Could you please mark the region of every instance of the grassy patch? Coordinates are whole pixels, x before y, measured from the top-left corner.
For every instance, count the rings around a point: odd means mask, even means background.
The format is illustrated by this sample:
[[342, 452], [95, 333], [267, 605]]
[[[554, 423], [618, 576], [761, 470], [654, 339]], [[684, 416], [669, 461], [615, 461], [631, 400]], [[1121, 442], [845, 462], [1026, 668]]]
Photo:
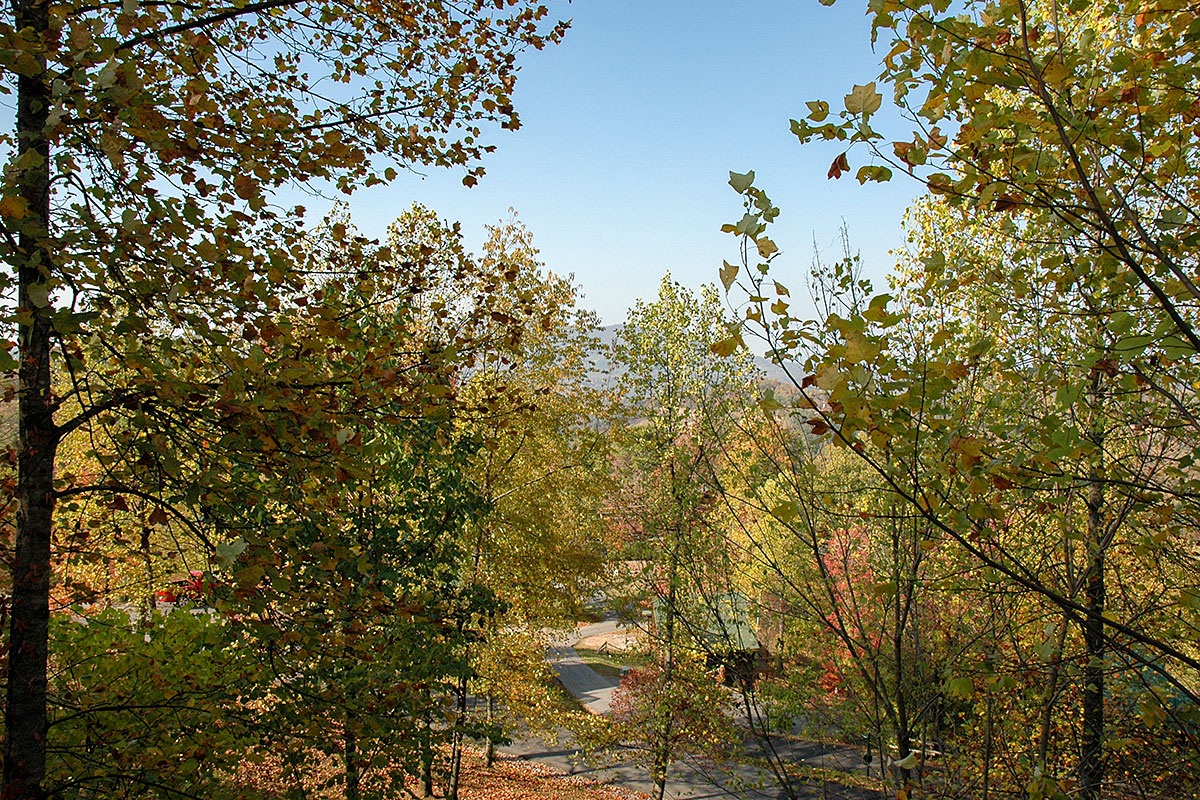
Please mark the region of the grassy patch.
[[611, 680], [619, 682], [623, 676], [621, 668], [602, 661], [590, 661], [584, 660], [587, 665], [597, 673]]
[[619, 672], [622, 667], [639, 667], [648, 666], [649, 658], [643, 654], [631, 652], [606, 651], [602, 653], [596, 650], [576, 648], [576, 651], [583, 662], [602, 674], [607, 674], [597, 667], [608, 667]]

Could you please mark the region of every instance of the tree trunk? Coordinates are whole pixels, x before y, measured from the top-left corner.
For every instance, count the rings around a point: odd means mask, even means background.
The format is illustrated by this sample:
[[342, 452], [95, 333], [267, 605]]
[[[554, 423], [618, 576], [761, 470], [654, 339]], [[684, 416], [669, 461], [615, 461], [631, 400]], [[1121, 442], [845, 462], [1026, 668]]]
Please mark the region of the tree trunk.
[[668, 707], [663, 715], [660, 728], [657, 732], [657, 740], [654, 755], [652, 774], [653, 780], [653, 787], [651, 795], [654, 800], [663, 800], [664, 796], [671, 753], [670, 739], [672, 734], [673, 715]]
[[152, 624], [156, 607], [155, 582], [151, 549], [151, 531], [149, 526], [142, 526], [140, 541], [140, 550], [146, 573], [147, 581], [145, 605], [143, 617], [143, 623], [147, 625]]
[[351, 714], [347, 711], [344, 727], [344, 736], [345, 800], [359, 800], [361, 775], [358, 762], [357, 739], [352, 725]]
[[987, 696], [986, 721], [984, 747], [984, 766], [982, 780], [982, 800], [988, 800], [990, 788], [990, 773], [993, 755], [994, 697], [989, 688]]
[[[677, 529], [669, 560], [668, 579], [668, 593], [665, 605], [666, 617], [664, 621], [664, 640], [665, 652], [663, 674], [664, 687], [669, 688], [674, 678], [674, 668], [675, 605], [678, 599], [677, 586], [678, 557], [679, 539], [682, 532]], [[654, 800], [663, 800], [671, 754], [670, 738], [672, 734], [673, 716], [669, 698], [657, 734], [652, 769], [653, 787], [651, 795]]]
[[1082, 626], [1087, 661], [1084, 668], [1084, 683], [1082, 696], [1083, 724], [1081, 753], [1079, 766], [1080, 795], [1083, 800], [1099, 800], [1104, 776], [1104, 661], [1106, 650], [1104, 635], [1106, 533], [1102, 514], [1105, 503], [1102, 468], [1099, 461], [1104, 441], [1101, 412], [1100, 370], [1094, 370], [1089, 395], [1089, 403], [1093, 417], [1091, 440], [1099, 452], [1089, 474], [1090, 485], [1086, 501], [1088, 562], [1084, 585], [1086, 616]]
[[1063, 652], [1068, 628], [1068, 618], [1064, 616], [1057, 628], [1055, 648], [1045, 689], [1042, 699], [1040, 726], [1037, 747], [1037, 765], [1044, 776], [1048, 771], [1048, 747], [1051, 730], [1054, 702], [1057, 692]]
[[[485, 756], [485, 766], [490, 769], [495, 763], [496, 744], [494, 740], [489, 736], [486, 747]], [[489, 691], [487, 697], [487, 702], [486, 717], [489, 725], [493, 722], [495, 714], [495, 699], [493, 693]]]
[[[904, 636], [907, 619], [904, 606], [907, 590], [902, 582], [909, 583], [915, 576], [902, 574], [900, 559], [901, 550], [900, 523], [893, 519], [891, 526], [893, 573], [892, 578], [896, 588], [893, 601], [893, 626], [892, 638], [895, 691], [897, 754], [901, 760], [908, 758], [912, 748], [912, 735], [907, 702], [907, 684], [909, 679], [905, 671]], [[907, 787], [911, 779], [911, 769], [900, 767], [894, 776], [896, 789]]]
[[432, 738], [433, 734], [431, 715], [427, 710], [424, 714], [424, 738], [421, 744], [421, 796], [425, 798], [434, 797], [433, 767], [434, 758]]
[[[47, 130], [51, 100], [44, 57], [37, 56], [39, 69], [33, 74], [18, 77], [16, 119], [17, 155], [10, 163], [19, 165], [15, 178], [18, 196], [26, 203], [25, 216], [12, 226], [19, 230], [17, 250], [9, 255], [18, 275], [18, 304], [23, 313], [18, 323], [19, 355], [19, 414], [17, 526], [13, 559], [7, 696], [6, 701], [3, 788], [0, 794], [7, 800], [27, 800], [44, 797], [47, 720], [47, 667], [51, 533], [54, 504], [53, 479], [58, 433], [54, 423], [51, 390], [51, 350], [52, 316], [46, 289], [51, 269], [49, 240], [50, 152]], [[49, 0], [13, 0], [15, 30], [31, 29], [38, 38], [50, 32]]]
[[1084, 668], [1083, 709], [1083, 731], [1080, 766], [1080, 781], [1081, 797], [1085, 800], [1099, 800], [1104, 776], [1104, 686], [1105, 676], [1104, 659], [1106, 650], [1103, 627], [1103, 615], [1105, 607], [1105, 556], [1100, 511], [1104, 502], [1102, 485], [1097, 481], [1090, 488], [1088, 500], [1088, 523], [1090, 558], [1085, 586], [1085, 605], [1087, 612], [1083, 627], [1087, 663]]
[[[895, 702], [896, 702], [897, 735], [897, 755], [900, 760], [906, 759], [912, 750], [912, 738], [908, 716], [907, 699], [904, 682], [907, 678], [904, 671], [901, 630], [897, 628], [894, 637], [894, 671], [897, 683]], [[900, 766], [893, 777], [896, 789], [901, 789], [909, 784], [911, 777], [911, 769]], [[897, 592], [897, 604], [899, 604], [899, 592]]]
[[459, 715], [456, 721], [452, 739], [451, 759], [446, 796], [447, 800], [458, 800], [458, 792], [461, 774], [462, 762], [462, 754], [464, 741], [463, 726], [465, 722], [468, 709], [467, 704], [468, 680], [466, 671], [460, 676], [458, 686], [458, 707]]

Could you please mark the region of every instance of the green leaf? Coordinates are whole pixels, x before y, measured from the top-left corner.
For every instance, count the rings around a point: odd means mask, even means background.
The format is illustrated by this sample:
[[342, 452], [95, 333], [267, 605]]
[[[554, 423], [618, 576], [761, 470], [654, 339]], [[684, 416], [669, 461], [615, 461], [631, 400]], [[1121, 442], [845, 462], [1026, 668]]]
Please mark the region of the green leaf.
[[732, 171], [730, 171], [729, 185], [740, 194], [744, 193], [753, 185], [754, 177], [754, 173], [752, 169], [743, 175]]
[[1179, 602], [1185, 606], [1194, 609], [1200, 609], [1200, 592], [1186, 589], [1180, 591]]
[[894, 596], [897, 590], [897, 585], [896, 581], [890, 580], [871, 585], [870, 590], [874, 596], [881, 598]]
[[222, 566], [229, 568], [236, 560], [247, 548], [247, 542], [241, 537], [237, 539], [221, 543], [215, 549], [213, 555], [214, 559]]
[[1040, 660], [1045, 663], [1051, 662], [1057, 654], [1057, 643], [1055, 637], [1051, 636], [1039, 643], [1034, 649]]
[[977, 341], [968, 349], [967, 354], [970, 357], [977, 357], [982, 355], [990, 350], [994, 344], [994, 340], [990, 337], [985, 336]]
[[773, 389], [768, 388], [763, 393], [759, 401], [760, 408], [769, 413], [786, 408], [776, 397]]
[[35, 308], [46, 308], [49, 304], [49, 285], [43, 282], [29, 285], [27, 289], [28, 296], [30, 301]]
[[890, 180], [893, 174], [889, 167], [883, 166], [863, 166], [857, 171], [856, 178], [861, 185], [868, 181], [877, 182], [886, 182]]
[[892, 296], [887, 294], [876, 295], [870, 302], [868, 308], [863, 315], [869, 321], [880, 323], [886, 321], [890, 316], [886, 310], [887, 303], [892, 299]]
[[795, 518], [798, 514], [798, 509], [795, 501], [785, 501], [771, 509], [772, 515], [786, 524]]
[[755, 239], [766, 227], [760, 221], [759, 217], [747, 212], [734, 228], [735, 232]]

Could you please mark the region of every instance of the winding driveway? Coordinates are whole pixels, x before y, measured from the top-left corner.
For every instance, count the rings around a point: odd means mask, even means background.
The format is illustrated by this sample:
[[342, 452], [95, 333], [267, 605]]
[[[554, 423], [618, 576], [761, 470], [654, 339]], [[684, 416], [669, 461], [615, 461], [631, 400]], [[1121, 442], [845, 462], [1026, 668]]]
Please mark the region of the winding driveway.
[[548, 650], [547, 658], [563, 686], [578, 699], [587, 711], [601, 715], [607, 714], [611, 709], [611, 698], [618, 685], [615, 681], [598, 673], [582, 661], [574, 647], [580, 640], [593, 636], [617, 632], [621, 625], [615, 617], [610, 617], [600, 622], [580, 627], [562, 643], [557, 643]]
[[[553, 744], [534, 738], [514, 740], [503, 752], [518, 759], [543, 763], [568, 774], [584, 776], [601, 783], [648, 794], [653, 789], [647, 771], [642, 767], [623, 762], [620, 751], [610, 752], [599, 758], [588, 758], [575, 743], [569, 733], [563, 729]], [[711, 798], [745, 798], [749, 800], [779, 800], [788, 796], [783, 790], [775, 786], [754, 766], [741, 763], [728, 763], [717, 774], [700, 764], [681, 759], [672, 765], [665, 797], [674, 800], [705, 800]], [[611, 617], [597, 623], [583, 626], [550, 647], [546, 657], [565, 688], [573, 694], [589, 712], [608, 714], [617, 682], [596, 672], [583, 662], [574, 647], [581, 639], [617, 632], [621, 624]], [[861, 758], [855, 750], [795, 740], [774, 741], [777, 750], [793, 763], [850, 771], [862, 768]], [[792, 787], [797, 797], [827, 800], [879, 800], [881, 794], [830, 782], [817, 782]]]

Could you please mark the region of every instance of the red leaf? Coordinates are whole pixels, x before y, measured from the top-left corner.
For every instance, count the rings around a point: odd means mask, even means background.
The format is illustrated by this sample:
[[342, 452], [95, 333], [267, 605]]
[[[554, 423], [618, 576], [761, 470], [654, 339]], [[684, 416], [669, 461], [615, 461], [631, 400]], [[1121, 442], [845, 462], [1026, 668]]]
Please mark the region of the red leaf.
[[813, 434], [818, 436], [822, 435], [830, 430], [829, 426], [821, 418], [815, 418], [806, 421], [805, 424], [809, 425]]
[[837, 179], [845, 172], [849, 171], [850, 167], [845, 153], [844, 152], [834, 159], [826, 176], [831, 179]]

